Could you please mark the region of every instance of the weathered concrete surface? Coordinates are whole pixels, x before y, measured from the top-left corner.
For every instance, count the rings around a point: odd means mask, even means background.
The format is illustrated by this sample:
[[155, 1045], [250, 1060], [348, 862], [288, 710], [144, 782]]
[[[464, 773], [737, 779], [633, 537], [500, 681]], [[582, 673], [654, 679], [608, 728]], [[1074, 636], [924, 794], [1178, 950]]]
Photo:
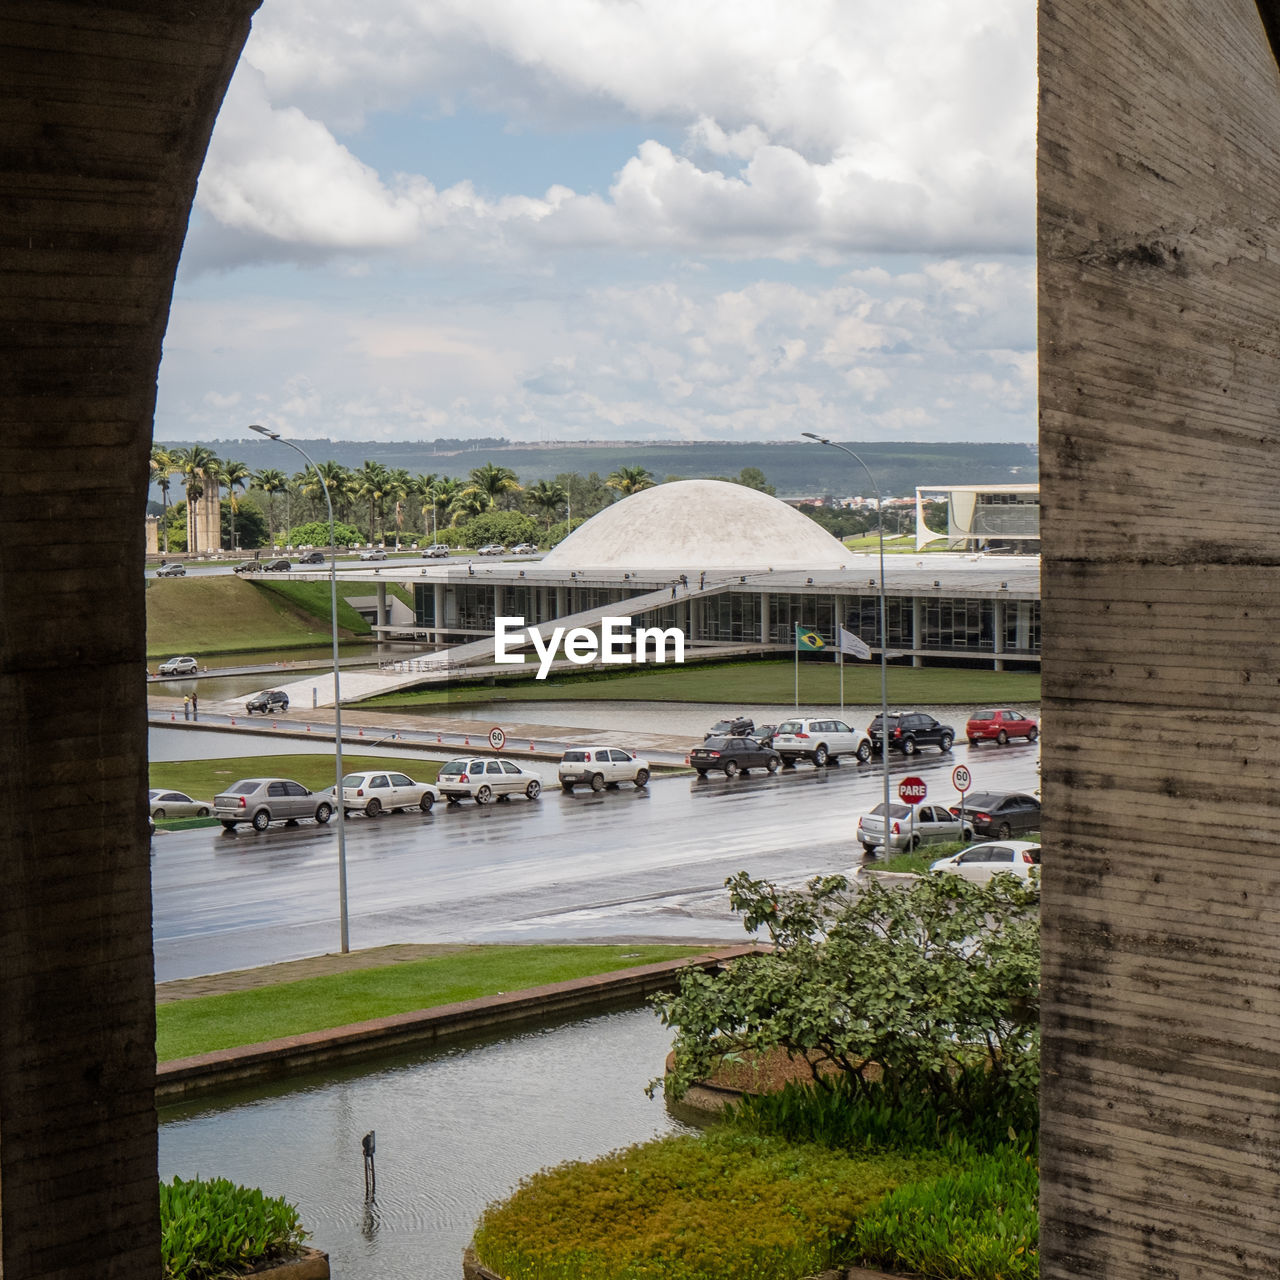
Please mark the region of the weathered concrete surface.
[[1251, 0], [1040, 0], [1040, 370], [1044, 563], [1044, 787], [1047, 857], [1043, 884], [1045, 1084], [1043, 1096], [1042, 1276], [1057, 1278], [1274, 1277], [1280, 1267], [1280, 862], [1277, 858], [1280, 760], [1280, 539], [1280, 223], [1280, 80], [1261, 17]]
[[178, 257], [210, 129], [258, 0], [104, 0], [7, 0], [0, 10], [0, 337], [0, 738], [6, 785], [25, 802], [7, 805], [0, 833], [0, 1270], [6, 1280], [159, 1275], [149, 863], [144, 814], [146, 738], [144, 694], [143, 523], [156, 375]]

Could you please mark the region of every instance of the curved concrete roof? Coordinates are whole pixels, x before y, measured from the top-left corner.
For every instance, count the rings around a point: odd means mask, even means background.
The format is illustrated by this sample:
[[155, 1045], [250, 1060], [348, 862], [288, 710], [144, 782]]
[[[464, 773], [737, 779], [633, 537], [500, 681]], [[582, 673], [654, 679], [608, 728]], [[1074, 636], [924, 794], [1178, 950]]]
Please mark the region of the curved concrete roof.
[[844, 567], [852, 557], [847, 548], [810, 519], [771, 495], [739, 485], [716, 480], [686, 480], [657, 485], [630, 496], [598, 513], [547, 554], [540, 564], [563, 569], [664, 569], [699, 572], [704, 569], [834, 569]]

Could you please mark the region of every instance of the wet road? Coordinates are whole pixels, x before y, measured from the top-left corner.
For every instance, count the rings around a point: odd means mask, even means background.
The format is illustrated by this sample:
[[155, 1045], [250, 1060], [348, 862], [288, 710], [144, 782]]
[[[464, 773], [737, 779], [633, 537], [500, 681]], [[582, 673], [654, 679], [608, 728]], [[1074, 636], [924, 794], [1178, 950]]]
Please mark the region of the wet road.
[[[519, 798], [482, 808], [470, 804], [346, 823], [350, 941], [353, 949], [398, 942], [670, 939], [741, 941], [741, 924], [728, 910], [723, 880], [741, 869], [788, 884], [855, 865], [862, 853], [855, 837], [856, 817], [880, 799], [880, 770], [877, 762], [818, 770], [802, 764], [793, 771], [728, 780], [681, 777], [654, 781], [648, 788], [562, 795], [554, 785], [554, 765], [535, 766], [550, 786], [536, 803]], [[336, 827], [305, 823], [260, 834], [243, 827], [230, 834], [218, 828], [158, 833], [152, 844], [156, 974], [158, 982], [338, 950]], [[1013, 743], [1005, 748], [959, 746], [948, 756], [929, 750], [909, 760], [891, 756], [893, 779], [913, 773], [927, 781], [930, 801], [956, 802], [949, 775], [957, 762], [969, 765], [976, 790], [1036, 789], [1039, 747]]]

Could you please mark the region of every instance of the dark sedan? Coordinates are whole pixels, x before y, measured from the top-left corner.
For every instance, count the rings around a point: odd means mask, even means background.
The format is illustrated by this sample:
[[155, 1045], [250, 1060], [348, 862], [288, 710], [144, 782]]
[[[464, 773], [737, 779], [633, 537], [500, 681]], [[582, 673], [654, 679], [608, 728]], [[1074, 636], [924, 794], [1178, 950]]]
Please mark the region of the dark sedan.
[[753, 734], [754, 722], [749, 718], [740, 716], [727, 718], [716, 722], [704, 735], [704, 739], [727, 736], [744, 736]]
[[[977, 835], [1006, 840], [1012, 836], [1041, 831], [1041, 805], [1038, 799], [1024, 793], [974, 793], [964, 797], [963, 818]], [[961, 816], [961, 806], [951, 806], [951, 814]]]
[[781, 758], [777, 752], [750, 738], [738, 736], [710, 737], [700, 746], [690, 752], [690, 764], [702, 778], [711, 770], [722, 770], [728, 779], [753, 768], [763, 768], [772, 774], [781, 766]]
[[280, 558], [264, 563], [261, 567], [263, 572], [284, 572], [290, 570], [291, 566], [291, 561], [286, 558]]

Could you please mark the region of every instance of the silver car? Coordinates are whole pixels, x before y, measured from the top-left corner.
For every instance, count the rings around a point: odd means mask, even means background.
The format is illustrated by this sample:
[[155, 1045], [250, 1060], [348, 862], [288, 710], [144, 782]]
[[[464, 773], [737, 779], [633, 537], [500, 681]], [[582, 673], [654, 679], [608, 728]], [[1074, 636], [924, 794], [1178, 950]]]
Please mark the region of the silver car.
[[437, 781], [437, 789], [451, 805], [457, 803], [464, 797], [469, 797], [481, 805], [519, 793], [526, 795], [531, 800], [538, 799], [542, 786], [540, 776], [510, 760], [495, 758], [479, 758], [469, 757], [451, 761], [442, 766]]
[[231, 830], [241, 823], [248, 823], [258, 831], [264, 831], [273, 821], [295, 822], [304, 818], [313, 818], [319, 823], [328, 823], [333, 813], [332, 791], [312, 792], [295, 781], [276, 778], [252, 778], [236, 782], [224, 792], [214, 797], [214, 814], [226, 829]]
[[149, 811], [153, 819], [188, 817], [209, 817], [212, 808], [211, 803], [194, 799], [185, 793], [176, 790], [152, 789], [149, 792]]
[[[888, 848], [891, 853], [908, 852], [927, 844], [973, 840], [972, 824], [963, 822], [942, 805], [922, 804], [914, 807], [891, 803]], [[883, 801], [858, 820], [857, 837], [869, 855], [884, 845]]]
[[181, 656], [172, 658], [160, 664], [158, 668], [158, 676], [184, 676], [197, 674], [198, 664], [196, 658], [189, 656]]
[[785, 765], [792, 766], [798, 758], [809, 759], [817, 768], [836, 761], [842, 756], [853, 756], [860, 762], [869, 761], [871, 754], [871, 745], [868, 737], [841, 720], [828, 717], [792, 719], [781, 722], [773, 732], [772, 747], [780, 754]]
[[594, 792], [624, 781], [631, 782], [638, 790], [647, 785], [650, 777], [649, 761], [620, 748], [602, 747], [569, 748], [563, 755], [558, 768], [558, 775], [562, 790], [571, 794], [576, 785], [589, 785]]
[[383, 770], [346, 774], [343, 779], [343, 802], [345, 815], [358, 810], [370, 817], [378, 817], [381, 813], [412, 808], [417, 808], [426, 813], [430, 812], [440, 793], [431, 783], [417, 782], [400, 772]]

